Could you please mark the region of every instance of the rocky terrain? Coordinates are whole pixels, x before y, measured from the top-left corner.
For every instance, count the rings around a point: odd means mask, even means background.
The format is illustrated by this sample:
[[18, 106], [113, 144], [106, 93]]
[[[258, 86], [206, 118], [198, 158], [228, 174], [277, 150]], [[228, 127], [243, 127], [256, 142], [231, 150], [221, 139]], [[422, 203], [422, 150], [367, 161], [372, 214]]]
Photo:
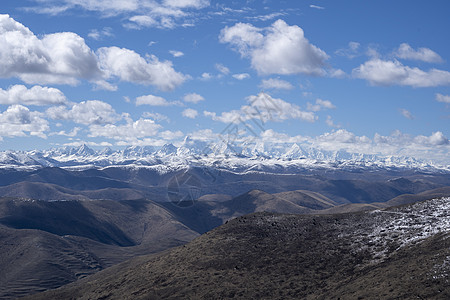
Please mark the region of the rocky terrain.
[[0, 298], [9, 299], [59, 287], [68, 283], [76, 281], [137, 256], [155, 254], [187, 243], [193, 239], [235, 218], [258, 212], [321, 215], [383, 209], [423, 200], [450, 196], [450, 175], [444, 172], [431, 173], [414, 170], [389, 170], [383, 169], [370, 171], [318, 169], [291, 173], [283, 167], [276, 173], [258, 171], [234, 172], [229, 170], [199, 167], [164, 173], [145, 167], [110, 166], [105, 168], [77, 169], [48, 167], [33, 169], [0, 169]]
[[230, 298], [247, 299], [251, 298], [268, 299], [448, 299], [450, 295], [450, 198], [440, 198], [389, 209], [336, 215], [298, 215], [261, 212], [236, 218], [184, 245], [160, 254], [138, 257], [58, 289], [35, 295], [27, 299], [169, 299], [192, 298], [217, 299]]

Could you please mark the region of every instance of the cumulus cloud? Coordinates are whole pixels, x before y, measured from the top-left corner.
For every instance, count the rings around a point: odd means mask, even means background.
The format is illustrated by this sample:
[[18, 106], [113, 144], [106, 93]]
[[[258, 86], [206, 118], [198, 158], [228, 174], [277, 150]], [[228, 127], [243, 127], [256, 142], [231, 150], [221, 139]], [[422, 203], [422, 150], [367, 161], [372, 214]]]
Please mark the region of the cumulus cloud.
[[417, 87], [432, 87], [446, 85], [450, 85], [450, 72], [436, 69], [432, 69], [428, 71], [424, 71], [416, 67], [412, 68], [404, 65], [397, 60], [391, 61], [387, 61], [375, 58], [366, 62], [353, 70], [353, 76], [357, 78], [368, 80], [373, 85], [380, 85], [384, 86], [393, 85], [399, 85]]
[[323, 68], [328, 57], [326, 53], [317, 47], [313, 45], [304, 37], [304, 33], [302, 29], [296, 25], [290, 26], [282, 20], [278, 20], [270, 26], [265, 28], [259, 28], [247, 23], [238, 23], [231, 27], [226, 27], [222, 29], [219, 37], [221, 42], [230, 44], [244, 57], [250, 58], [252, 67], [260, 74], [285, 74], [283, 75], [302, 73], [310, 75], [325, 75]]
[[68, 32], [57, 33], [44, 35], [40, 38], [35, 35], [25, 26], [6, 15], [0, 15], [0, 77], [4, 78], [13, 77], [18, 77], [27, 83], [32, 83], [45, 84], [49, 83], [70, 84], [78, 84], [78, 78], [92, 80], [101, 76], [95, 55], [85, 43], [83, 38], [74, 33]]
[[238, 80], [242, 80], [250, 78], [250, 75], [247, 73], [242, 73], [238, 74], [233, 74], [232, 77]]
[[23, 25], [6, 15], [0, 15], [0, 78], [18, 77], [26, 83], [35, 84], [69, 84], [74, 85], [78, 84], [80, 79], [90, 80], [99, 88], [116, 91], [117, 87], [106, 81], [115, 78], [124, 81], [147, 85], [152, 85], [164, 91], [173, 89], [185, 81], [188, 77], [175, 71], [170, 61], [160, 61], [155, 55], [149, 55], [144, 58], [132, 50], [115, 47], [106, 47], [98, 49], [95, 53], [87, 46], [83, 38], [72, 32], [67, 32], [48, 34], [38, 37]]
[[34, 86], [29, 89], [23, 85], [13, 85], [6, 90], [0, 89], [0, 104], [13, 104], [36, 105], [40, 106], [45, 105], [56, 105], [65, 104], [67, 100], [64, 94], [59, 90], [55, 88], [44, 87], [40, 86]]
[[294, 136], [290, 136], [284, 133], [280, 133], [275, 131], [272, 129], [261, 131], [260, 136], [263, 142], [265, 142], [275, 144], [297, 143], [306, 142], [308, 141], [308, 138], [300, 135]]
[[417, 60], [426, 62], [431, 63], [439, 63], [443, 62], [443, 59], [435, 52], [428, 48], [419, 48], [415, 51], [410, 45], [406, 43], [402, 43], [399, 47], [395, 52], [395, 54], [398, 58], [412, 60]]
[[344, 129], [340, 129], [333, 132], [324, 134], [315, 138], [308, 138], [310, 144], [317, 147], [330, 151], [344, 150], [353, 153], [380, 155], [389, 156], [393, 155], [398, 156], [407, 156], [425, 159], [432, 159], [439, 162], [445, 160], [450, 150], [448, 138], [440, 131], [434, 132], [429, 136], [412, 136], [403, 133], [397, 130], [387, 137], [376, 133], [372, 139], [365, 136], [358, 136]]
[[80, 124], [88, 125], [95, 124], [106, 124], [113, 123], [121, 119], [121, 116], [117, 114], [110, 104], [97, 100], [91, 100], [89, 101], [85, 101], [75, 104], [69, 109], [63, 106], [48, 108], [46, 114], [51, 118], [57, 120], [66, 120], [74, 122]]
[[435, 97], [438, 102], [441, 102], [450, 104], [450, 95], [445, 95], [438, 93], [436, 93]]
[[186, 102], [192, 103], [196, 103], [206, 100], [202, 96], [196, 93], [189, 93], [184, 96], [183, 99]]
[[307, 109], [311, 111], [315, 111], [316, 112], [325, 109], [333, 109], [337, 108], [332, 104], [332, 102], [328, 100], [324, 100], [317, 98], [315, 104], [307, 103]]
[[165, 98], [157, 96], [151, 95], [145, 95], [136, 98], [136, 105], [138, 106], [142, 105], [159, 106], [169, 106], [174, 104], [170, 102], [165, 99]]
[[129, 49], [114, 47], [99, 48], [97, 52], [101, 68], [107, 77], [116, 77], [123, 81], [138, 83], [146, 85], [153, 85], [164, 91], [172, 90], [176, 87], [184, 82], [187, 78], [186, 76], [174, 70], [170, 61], [159, 61], [157, 57], [153, 55], [149, 55], [146, 59], [141, 56], [137, 53]]
[[184, 56], [184, 53], [180, 51], [172, 50], [170, 50], [169, 53], [175, 57], [179, 57]]
[[195, 119], [198, 115], [198, 111], [194, 109], [188, 108], [189, 109], [185, 109], [182, 113], [183, 116], [188, 118]]
[[36, 111], [31, 111], [26, 107], [22, 105], [12, 105], [7, 108], [6, 111], [0, 113], [0, 140], [3, 140], [3, 137], [21, 137], [29, 135], [32, 136], [37, 136], [43, 138], [47, 138], [45, 132], [49, 130], [48, 121], [43, 118], [44, 114]]
[[281, 89], [290, 90], [294, 88], [294, 86], [289, 82], [284, 80], [272, 78], [267, 79], [263, 80], [259, 86], [263, 89]]
[[142, 119], [142, 118], [136, 121], [128, 120], [126, 124], [121, 124], [91, 125], [89, 128], [90, 132], [88, 136], [91, 137], [103, 137], [111, 139], [126, 141], [131, 142], [135, 141], [140, 138], [149, 137], [154, 136], [158, 134], [159, 130], [162, 126], [156, 123], [150, 119]]
[[272, 98], [271, 96], [265, 93], [261, 93], [255, 96], [253, 95], [247, 98], [249, 105], [242, 106], [239, 110], [234, 110], [227, 112], [222, 112], [220, 116], [213, 112], [204, 111], [204, 115], [213, 119], [213, 120], [225, 123], [234, 123], [241, 122], [253, 119], [258, 120], [264, 123], [268, 121], [272, 121], [281, 122], [290, 119], [297, 119], [309, 122], [314, 122], [317, 118], [314, 113], [302, 111], [299, 106], [285, 101], [281, 99]]

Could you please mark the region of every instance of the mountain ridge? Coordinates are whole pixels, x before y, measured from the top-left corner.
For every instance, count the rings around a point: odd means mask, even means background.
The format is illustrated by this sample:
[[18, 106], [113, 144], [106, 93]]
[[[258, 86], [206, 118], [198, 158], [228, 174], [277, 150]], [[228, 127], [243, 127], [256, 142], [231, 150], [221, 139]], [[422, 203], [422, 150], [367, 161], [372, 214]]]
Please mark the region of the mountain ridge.
[[180, 247], [172, 249], [158, 255], [138, 257], [58, 289], [31, 296], [25, 299], [66, 299], [70, 297], [82, 299], [133, 299], [228, 298], [247, 299], [251, 298], [268, 299], [333, 299], [341, 297], [347, 299], [448, 299], [450, 292], [448, 276], [450, 272], [449, 256], [450, 230], [449, 216], [450, 198], [439, 198], [384, 210], [333, 215], [300, 215], [260, 212], [236, 218]]
[[337, 151], [328, 151], [317, 149], [312, 147], [304, 148], [295, 143], [286, 145], [281, 148], [256, 144], [248, 148], [238, 149], [234, 147], [230, 151], [230, 147], [223, 143], [209, 144], [186, 137], [183, 143], [178, 148], [172, 144], [167, 144], [160, 147], [140, 146], [129, 146], [122, 150], [113, 150], [109, 147], [99, 150], [95, 150], [84, 144], [78, 147], [71, 147], [55, 148], [47, 150], [15, 151], [0, 151], [0, 168], [31, 169], [46, 167], [56, 167], [85, 169], [92, 168], [103, 168], [111, 166], [153, 167], [163, 173], [191, 166], [214, 166], [226, 169], [244, 171], [258, 169], [276, 172], [281, 170], [307, 168], [314, 169], [320, 168], [331, 169], [352, 169], [356, 170], [375, 169], [412, 169], [436, 172], [450, 172], [450, 164], [437, 164], [433, 162], [402, 156], [388, 156], [353, 153], [341, 150]]

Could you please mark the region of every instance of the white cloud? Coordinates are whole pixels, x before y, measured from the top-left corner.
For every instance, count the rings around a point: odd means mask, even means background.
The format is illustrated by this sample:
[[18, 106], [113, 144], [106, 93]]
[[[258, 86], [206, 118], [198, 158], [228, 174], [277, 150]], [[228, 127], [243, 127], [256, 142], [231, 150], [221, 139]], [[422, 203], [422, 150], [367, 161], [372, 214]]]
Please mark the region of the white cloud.
[[145, 59], [135, 52], [128, 49], [115, 47], [99, 48], [97, 52], [99, 59], [100, 65], [105, 74], [108, 78], [112, 77], [116, 77], [123, 81], [137, 83], [147, 85], [153, 85], [164, 91], [171, 90], [184, 82], [187, 78], [186, 76], [174, 70], [170, 61], [159, 61], [157, 57], [153, 55], [150, 55]]
[[189, 93], [184, 96], [183, 99], [185, 102], [196, 103], [206, 100], [202, 96], [196, 93]]
[[415, 51], [410, 45], [406, 43], [402, 43], [399, 47], [395, 52], [395, 54], [398, 58], [412, 60], [417, 60], [432, 63], [439, 63], [443, 62], [443, 59], [435, 52], [428, 48], [419, 48]]
[[242, 106], [239, 110], [234, 110], [227, 112], [223, 112], [218, 116], [215, 112], [204, 111], [204, 115], [213, 119], [213, 120], [225, 123], [235, 123], [254, 119], [264, 123], [268, 121], [272, 121], [281, 122], [290, 119], [297, 119], [309, 122], [314, 122], [317, 118], [314, 113], [302, 111], [298, 106], [285, 101], [281, 99], [272, 98], [271, 96], [265, 93], [261, 93], [255, 96], [249, 96], [247, 99], [249, 105]]
[[132, 50], [114, 47], [106, 47], [98, 49], [95, 53], [86, 45], [84, 39], [72, 32], [66, 32], [43, 35], [40, 39], [27, 28], [6, 15], [0, 15], [0, 78], [18, 77], [26, 83], [35, 84], [69, 84], [74, 85], [78, 84], [80, 79], [90, 80], [99, 88], [109, 90], [114, 90], [118, 88], [105, 80], [117, 78], [123, 81], [147, 85], [152, 85], [164, 91], [173, 89], [184, 82], [188, 77], [175, 71], [170, 61], [159, 61], [155, 55], [148, 55], [145, 59]]
[[184, 53], [180, 51], [170, 50], [169, 53], [175, 57], [180, 57], [184, 55]]
[[209, 1], [203, 0], [166, 0], [162, 1], [142, 0], [37, 0], [38, 6], [26, 8], [27, 10], [39, 13], [56, 15], [64, 12], [67, 13], [73, 10], [81, 8], [85, 10], [99, 13], [102, 17], [127, 16], [134, 14], [139, 14], [129, 19], [130, 23], [123, 25], [129, 28], [139, 29], [144, 27], [171, 28], [193, 22], [195, 21], [195, 15], [191, 10], [198, 10], [209, 6]]
[[100, 143], [89, 141], [78, 140], [78, 141], [71, 142], [69, 143], [64, 143], [63, 146], [78, 147], [84, 145], [96, 147], [110, 147], [114, 146], [110, 143], [108, 142], [100, 142]]
[[157, 96], [151, 95], [143, 95], [145, 96], [140, 96], [136, 98], [136, 105], [138, 106], [142, 105], [159, 106], [166, 106], [177, 105], [180, 103], [176, 102], [170, 102], [165, 99], [165, 98]]
[[360, 43], [352, 41], [348, 43], [348, 46], [349, 47], [336, 50], [335, 53], [338, 55], [347, 57], [351, 59], [355, 57], [359, 54]]
[[423, 135], [415, 137], [414, 140], [417, 144], [421, 144], [431, 146], [437, 146], [448, 145], [449, 141], [447, 137], [445, 137], [443, 133], [439, 131], [432, 133], [432, 135], [428, 137]]
[[89, 100], [74, 104], [69, 110], [65, 106], [53, 107], [47, 109], [47, 114], [50, 118], [58, 120], [68, 120], [80, 124], [88, 125], [93, 124], [106, 124], [113, 123], [121, 119], [121, 116], [117, 114], [110, 104], [97, 100]]
[[105, 37], [113, 37], [114, 35], [111, 27], [104, 27], [104, 28], [100, 30], [98, 29], [91, 29], [87, 36], [95, 40], [100, 40], [104, 38]]
[[315, 111], [315, 112], [319, 111], [323, 109], [333, 109], [337, 108], [332, 104], [332, 102], [328, 100], [324, 100], [317, 98], [315, 104], [307, 103], [307, 109], [311, 111]]
[[73, 137], [77, 136], [79, 132], [82, 129], [79, 127], [75, 127], [69, 132], [63, 131], [55, 132], [48, 134], [51, 136], [57, 135], [62, 136]]
[[272, 129], [267, 129], [269, 130], [262, 131], [260, 134], [262, 141], [269, 143], [277, 144], [292, 143], [297, 143], [306, 142], [308, 137], [304, 137], [300, 135], [296, 136], [290, 136], [286, 134], [277, 132]]
[[183, 116], [188, 118], [195, 119], [198, 115], [198, 111], [194, 109], [188, 108], [189, 109], [185, 109], [182, 113]]
[[339, 128], [342, 127], [338, 124], [335, 124], [331, 116], [328, 115], [326, 120], [326, 124], [331, 127], [335, 128]]
[[165, 0], [162, 2], [168, 6], [180, 8], [187, 8], [189, 7], [199, 9], [209, 6], [210, 4], [209, 0]]
[[66, 8], [62, 11], [66, 11], [72, 9], [78, 8], [82, 8], [89, 11], [94, 11], [99, 12], [106, 16], [110, 16], [119, 14], [125, 12], [131, 12], [135, 10], [139, 9], [139, 0], [61, 0], [38, 0], [39, 6], [32, 9], [37, 12], [46, 13], [46, 9], [53, 8], [56, 12], [58, 8]]
[[34, 86], [29, 89], [23, 85], [15, 85], [6, 90], [0, 89], [0, 104], [13, 104], [36, 105], [56, 105], [65, 104], [67, 100], [64, 94], [59, 90], [55, 88], [44, 87], [40, 86]]
[[415, 118], [410, 111], [409, 111], [405, 109], [400, 109], [400, 113], [406, 118], [412, 120]]
[[376, 58], [368, 61], [353, 70], [353, 75], [354, 77], [368, 80], [372, 85], [400, 85], [416, 87], [432, 87], [444, 85], [450, 85], [450, 72], [436, 69], [432, 69], [427, 72], [415, 67], [413, 68], [405, 66], [398, 61], [386, 61]]
[[11, 105], [5, 111], [0, 113], [0, 141], [4, 137], [27, 136], [28, 133], [31, 136], [37, 136], [43, 138], [47, 138], [45, 132], [49, 130], [48, 121], [43, 118], [43, 113], [30, 111], [28, 108], [22, 105]]
[[135, 141], [140, 138], [149, 137], [157, 135], [161, 126], [150, 119], [142, 119], [142, 118], [136, 121], [128, 120], [126, 124], [118, 125], [113, 124], [99, 125], [91, 125], [89, 128], [90, 132], [88, 137], [103, 137], [111, 139], [128, 141], [129, 142]]
[[333, 78], [345, 78], [347, 74], [342, 70], [340, 69], [331, 69], [329, 72], [329, 76]]
[[242, 73], [238, 74], [233, 74], [232, 77], [238, 80], [242, 80], [250, 78], [250, 75], [247, 73]]
[[202, 80], [208, 80], [212, 79], [213, 76], [209, 73], [206, 72], [202, 73], [202, 74], [200, 78]]
[[143, 118], [150, 118], [157, 121], [163, 121], [170, 122], [170, 121], [169, 117], [163, 114], [151, 112], [144, 112], [142, 115]]
[[230, 72], [229, 68], [228, 68], [222, 64], [218, 63], [216, 65], [215, 63], [215, 68], [221, 73], [225, 75], [229, 74]]
[[158, 135], [160, 138], [165, 140], [166, 141], [173, 141], [174, 139], [178, 139], [184, 136], [183, 132], [179, 131], [180, 130], [176, 131], [165, 130], [165, 131], [160, 132]]
[[393, 155], [398, 156], [407, 156], [421, 158], [426, 160], [431, 159], [438, 162], [446, 159], [450, 150], [449, 140], [439, 131], [433, 133], [429, 136], [420, 135], [415, 137], [402, 133], [399, 131], [395, 131], [389, 136], [383, 136], [376, 133], [372, 139], [365, 136], [358, 136], [344, 129], [341, 129], [330, 133], [326, 133], [315, 138], [308, 138], [311, 145], [330, 151], [345, 150], [351, 153], [372, 154], [389, 156]]
[[159, 24], [159, 22], [152, 17], [151, 16], [143, 15], [136, 15], [134, 16], [129, 18], [129, 21], [131, 21], [133, 25], [129, 25], [127, 26], [133, 29], [139, 29], [143, 27], [157, 27]]
[[270, 79], [263, 80], [259, 86], [263, 89], [281, 89], [290, 90], [294, 88], [294, 86], [289, 82], [284, 80], [272, 78], [268, 78]]
[[104, 80], [97, 80], [93, 82], [94, 84], [94, 89], [97, 90], [98, 90], [117, 91], [118, 89], [117, 85], [112, 84]]
[[445, 95], [438, 93], [436, 93], [435, 97], [438, 102], [449, 103], [450, 105], [450, 95]]
[[0, 77], [4, 78], [13, 77], [18, 77], [26, 83], [36, 83], [45, 84], [49, 83], [68, 84], [77, 84], [79, 78], [91, 80], [100, 77], [101, 73], [97, 64], [96, 56], [86, 44], [83, 38], [74, 33], [68, 32], [49, 34], [44, 35], [40, 38], [33, 34], [28, 28], [17, 22], [8, 15], [0, 15]]
[[251, 20], [266, 21], [274, 19], [278, 17], [285, 16], [286, 14], [287, 13], [279, 12], [275, 12], [273, 13], [264, 15], [260, 15], [251, 17], [246, 17], [246, 18]]
[[325, 8], [320, 6], [314, 5], [310, 5], [310, 8], [313, 8], [321, 10], [325, 9]]
[[219, 135], [215, 133], [210, 129], [203, 129], [191, 133], [190, 132], [189, 137], [193, 139], [193, 140], [197, 140], [205, 142], [211, 142], [217, 140]]
[[304, 37], [304, 33], [302, 29], [296, 25], [290, 26], [282, 20], [278, 20], [269, 27], [265, 28], [258, 28], [250, 24], [238, 23], [231, 27], [226, 27], [221, 31], [219, 39], [223, 43], [230, 43], [244, 57], [249, 57], [253, 68], [260, 74], [293, 74], [302, 73], [310, 75], [324, 75], [323, 68], [328, 57], [326, 53], [312, 44]]

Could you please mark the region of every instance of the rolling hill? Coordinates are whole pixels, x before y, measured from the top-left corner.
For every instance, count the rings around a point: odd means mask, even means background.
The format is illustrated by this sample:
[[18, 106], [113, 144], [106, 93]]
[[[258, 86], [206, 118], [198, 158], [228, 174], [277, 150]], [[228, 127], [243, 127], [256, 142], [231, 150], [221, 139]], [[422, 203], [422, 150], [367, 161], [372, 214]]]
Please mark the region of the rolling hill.
[[387, 210], [333, 215], [292, 215], [269, 213], [256, 213], [236, 218], [184, 245], [158, 255], [142, 256], [120, 264], [58, 289], [35, 295], [26, 299], [170, 299], [191, 298], [214, 299], [232, 298], [243, 299], [255, 298], [262, 299], [381, 299], [448, 299], [450, 295], [449, 273], [450, 239], [450, 198], [441, 198]]

